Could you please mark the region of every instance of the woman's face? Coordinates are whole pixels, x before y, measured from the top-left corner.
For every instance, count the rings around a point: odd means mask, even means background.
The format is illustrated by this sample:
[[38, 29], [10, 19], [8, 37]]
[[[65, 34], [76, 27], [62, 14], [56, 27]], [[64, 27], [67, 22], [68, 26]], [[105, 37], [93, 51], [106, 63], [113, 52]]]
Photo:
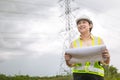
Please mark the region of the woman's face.
[[80, 33], [84, 33], [89, 31], [90, 33], [90, 29], [92, 26], [87, 22], [89, 21], [83, 20], [79, 21], [79, 23], [77, 25], [78, 30]]

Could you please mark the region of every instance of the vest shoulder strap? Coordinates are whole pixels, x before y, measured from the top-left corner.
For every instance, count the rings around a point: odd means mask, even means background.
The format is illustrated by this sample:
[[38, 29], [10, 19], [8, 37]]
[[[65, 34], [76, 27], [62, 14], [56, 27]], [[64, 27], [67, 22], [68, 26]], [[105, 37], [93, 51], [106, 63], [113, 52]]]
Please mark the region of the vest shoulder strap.
[[94, 45], [100, 45], [101, 43], [101, 39], [102, 38], [98, 37], [95, 36], [93, 40], [94, 41]]
[[[77, 39], [72, 42], [72, 46], [75, 48], [78, 47], [82, 47], [82, 40], [79, 38]], [[101, 43], [101, 38], [99, 37], [94, 36], [92, 40], [92, 46], [96, 45], [100, 45]]]

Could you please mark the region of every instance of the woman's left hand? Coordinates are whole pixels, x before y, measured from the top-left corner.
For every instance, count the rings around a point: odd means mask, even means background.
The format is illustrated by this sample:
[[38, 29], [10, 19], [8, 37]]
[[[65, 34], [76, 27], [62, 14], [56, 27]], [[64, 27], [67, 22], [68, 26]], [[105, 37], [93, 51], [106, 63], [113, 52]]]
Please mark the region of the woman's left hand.
[[102, 56], [104, 63], [109, 64], [110, 60], [110, 56], [108, 50], [107, 49], [102, 52]]
[[107, 59], [111, 57], [110, 56], [108, 50], [107, 49], [103, 51], [102, 54], [103, 59]]

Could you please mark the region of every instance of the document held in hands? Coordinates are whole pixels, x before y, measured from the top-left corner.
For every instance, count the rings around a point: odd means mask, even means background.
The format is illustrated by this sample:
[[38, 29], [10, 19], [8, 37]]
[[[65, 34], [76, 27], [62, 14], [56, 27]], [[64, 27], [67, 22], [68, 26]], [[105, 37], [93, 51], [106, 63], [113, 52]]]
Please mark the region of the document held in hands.
[[70, 61], [70, 63], [86, 63], [84, 62], [88, 61], [92, 63], [96, 61], [98, 61], [102, 60], [102, 53], [106, 48], [106, 46], [104, 45], [98, 45], [94, 46], [85, 47], [77, 48], [71, 48], [66, 50], [65, 52], [66, 54], [70, 54], [72, 57]]

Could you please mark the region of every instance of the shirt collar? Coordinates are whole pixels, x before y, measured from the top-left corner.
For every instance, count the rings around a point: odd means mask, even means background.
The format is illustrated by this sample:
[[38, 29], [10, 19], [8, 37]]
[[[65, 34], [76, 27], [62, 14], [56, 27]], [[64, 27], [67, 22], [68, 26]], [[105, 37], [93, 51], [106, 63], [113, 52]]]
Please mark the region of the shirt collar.
[[[93, 41], [94, 37], [91, 33], [90, 37]], [[81, 41], [82, 39], [80, 34], [80, 36]]]

